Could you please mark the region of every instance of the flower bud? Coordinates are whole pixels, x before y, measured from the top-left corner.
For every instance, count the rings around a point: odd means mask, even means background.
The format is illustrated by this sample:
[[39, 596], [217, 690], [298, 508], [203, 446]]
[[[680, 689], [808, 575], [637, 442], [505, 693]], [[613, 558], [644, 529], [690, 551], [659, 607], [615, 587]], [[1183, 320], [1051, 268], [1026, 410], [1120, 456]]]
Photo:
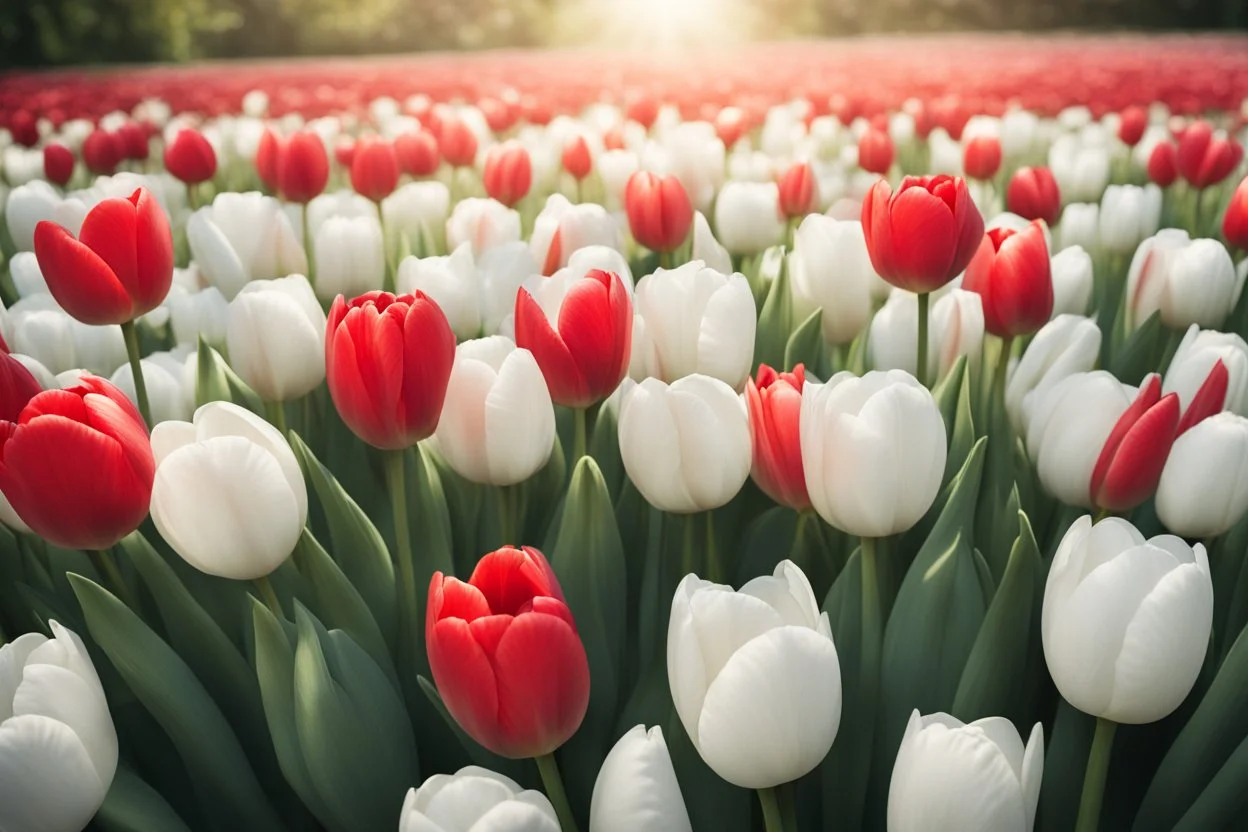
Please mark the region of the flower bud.
[[1192, 324], [1180, 343], [1172, 358], [1164, 379], [1163, 393], [1177, 393], [1185, 414], [1190, 409], [1217, 363], [1221, 362], [1226, 372], [1227, 382], [1222, 401], [1215, 402], [1216, 412], [1225, 409], [1241, 415], [1248, 415], [1248, 345], [1239, 335], [1200, 329]]
[[[1158, 187], [1150, 184], [1143, 187], [1131, 185], [1112, 185], [1105, 189], [1100, 205], [1099, 218], [1099, 236], [1101, 246], [1109, 251], [1125, 254], [1134, 251], [1141, 242], [1157, 232], [1160, 222], [1162, 195]], [[1073, 241], [1063, 238], [1064, 245], [1070, 245]]]
[[[982, 299], [976, 293], [956, 288], [942, 294], [932, 306], [928, 337], [928, 373], [930, 378], [939, 379], [946, 375], [960, 356], [967, 356], [972, 365], [978, 366], [982, 351], [985, 327]], [[917, 358], [917, 326], [918, 314], [917, 295], [895, 289], [885, 304], [872, 318], [868, 336], [868, 354], [871, 366], [877, 370], [903, 370], [909, 374], [915, 370]]]
[[978, 251], [969, 264], [963, 279], [963, 289], [978, 293], [982, 300], [985, 325], [988, 332], [1003, 338], [1032, 334], [1050, 319], [1054, 303], [1054, 294], [1050, 260], [1043, 227], [1036, 220], [1023, 230], [1015, 232], [1005, 228], [993, 228], [985, 234]]
[[519, 213], [492, 199], [468, 198], [456, 203], [446, 224], [447, 247], [453, 251], [465, 242], [471, 243], [474, 255], [478, 256], [492, 247], [521, 240], [521, 222]]
[[639, 244], [653, 251], [670, 252], [680, 247], [688, 237], [693, 220], [693, 209], [683, 186], [675, 176], [660, 177], [647, 171], [639, 171], [631, 177], [625, 190], [625, 206], [632, 235]]
[[1225, 247], [1220, 242], [1210, 239], [1190, 239], [1183, 229], [1166, 228], [1145, 240], [1136, 251], [1129, 268], [1127, 290], [1129, 322], [1132, 328], [1138, 327], [1156, 311], [1160, 310], [1162, 322], [1172, 329], [1185, 330], [1193, 324], [1208, 328], [1221, 326], [1237, 303], [1243, 284]]
[[790, 219], [800, 219], [817, 210], [819, 202], [817, 182], [810, 164], [806, 162], [801, 162], [793, 164], [779, 179], [779, 207], [781, 215]]
[[966, 139], [964, 146], [963, 169], [967, 177], [982, 181], [992, 180], [1000, 168], [1002, 160], [1002, 149], [1000, 140], [996, 136], [986, 135], [978, 135]]
[[895, 154], [893, 143], [887, 132], [869, 127], [859, 139], [857, 149], [858, 165], [865, 171], [882, 176], [886, 174], [892, 166]]
[[1095, 321], [1078, 315], [1064, 314], [1056, 317], [1038, 331], [1010, 374], [1005, 393], [1006, 408], [1015, 432], [1027, 436], [1030, 413], [1047, 390], [1069, 375], [1090, 372], [1098, 361], [1102, 334]]
[[[352, 187], [360, 194], [375, 202], [379, 202], [395, 190], [400, 174], [397, 156], [392, 144], [382, 139], [370, 137], [357, 140], [351, 163], [350, 170]], [[318, 253], [317, 263], [319, 270], [320, 261]]]
[[226, 312], [226, 342], [232, 369], [264, 400], [274, 402], [288, 401], [304, 396], [320, 385], [325, 376], [325, 336], [326, 318], [306, 278], [301, 275], [292, 275], [281, 279], [250, 282], [230, 303]]
[[186, 128], [178, 131], [173, 140], [164, 150], [164, 164], [169, 173], [181, 181], [190, 185], [197, 184], [211, 180], [217, 171], [217, 159], [215, 150], [204, 135], [197, 130]]
[[315, 232], [315, 288], [318, 299], [328, 301], [339, 295], [353, 297], [381, 288], [385, 279], [385, 253], [382, 229], [377, 217], [365, 216], [349, 217], [335, 216], [324, 221]]
[[509, 207], [513, 207], [529, 193], [533, 178], [532, 163], [528, 152], [523, 145], [513, 140], [493, 147], [487, 152], [482, 177], [484, 187], [490, 197]]
[[509, 778], [478, 766], [466, 766], [454, 774], [433, 774], [418, 788], [409, 790], [402, 808], [398, 832], [561, 832], [557, 816], [548, 798], [539, 791], [523, 789]]
[[857, 221], [840, 221], [813, 213], [804, 219], [796, 232], [793, 252], [789, 259], [791, 285], [795, 303], [795, 319], [803, 320], [818, 307], [822, 309], [821, 323], [824, 340], [830, 344], [846, 344], [854, 339], [871, 318], [873, 285], [880, 281], [871, 264], [861, 223]]
[[1010, 179], [1006, 193], [1006, 206], [1009, 211], [1030, 220], [1043, 220], [1050, 226], [1055, 225], [1061, 213], [1061, 196], [1056, 182], [1051, 171], [1045, 167], [1024, 167], [1018, 169]]
[[756, 254], [783, 241], [785, 229], [784, 219], [779, 212], [779, 190], [774, 182], [763, 183], [731, 181], [724, 185], [715, 201], [715, 226], [721, 242], [728, 251], [735, 254]]
[[606, 756], [599, 771], [592, 794], [589, 825], [592, 832], [633, 832], [644, 829], [650, 832], [693, 832], [661, 727], [656, 726], [648, 730], [642, 725], [637, 725], [625, 733]]
[[1093, 259], [1081, 246], [1073, 245], [1063, 249], [1052, 256], [1050, 265], [1053, 287], [1053, 305], [1052, 318], [1066, 313], [1081, 316], [1087, 313], [1094, 285]]

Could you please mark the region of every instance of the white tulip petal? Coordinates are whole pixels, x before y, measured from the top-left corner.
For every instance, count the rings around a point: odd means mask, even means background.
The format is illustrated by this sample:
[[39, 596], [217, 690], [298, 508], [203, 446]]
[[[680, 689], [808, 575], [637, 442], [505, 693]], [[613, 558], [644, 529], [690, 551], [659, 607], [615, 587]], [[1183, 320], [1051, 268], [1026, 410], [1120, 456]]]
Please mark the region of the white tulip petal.
[[592, 794], [589, 825], [590, 832], [633, 832], [644, 829], [648, 832], [691, 832], [691, 825], [661, 729], [658, 725], [647, 731], [644, 726], [638, 725], [629, 730], [616, 743], [602, 763]]
[[0, 829], [15, 832], [80, 832], [92, 818], [103, 801], [109, 784], [102, 782], [80, 740], [70, 727], [51, 718], [37, 715], [12, 717], [0, 724]]

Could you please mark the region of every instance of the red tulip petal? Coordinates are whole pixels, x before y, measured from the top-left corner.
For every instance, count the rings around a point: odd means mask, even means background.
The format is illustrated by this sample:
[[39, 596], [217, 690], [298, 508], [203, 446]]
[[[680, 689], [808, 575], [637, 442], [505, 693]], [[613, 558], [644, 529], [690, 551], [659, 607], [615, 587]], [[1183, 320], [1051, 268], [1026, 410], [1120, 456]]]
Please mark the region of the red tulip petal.
[[503, 748], [498, 727], [499, 699], [500, 691], [493, 667], [485, 652], [472, 635], [469, 624], [461, 618], [440, 619], [427, 633], [426, 644], [430, 666], [438, 691], [447, 709], [461, 727], [478, 742], [495, 753], [502, 753]]
[[892, 264], [896, 277], [895, 284], [910, 291], [925, 292], [938, 288], [948, 282], [952, 277], [949, 273], [958, 240], [958, 231], [953, 215], [944, 201], [918, 186], [901, 191], [892, 201], [890, 216], [892, 240]]
[[[553, 402], [570, 407], [585, 407], [592, 402], [588, 385], [581, 369], [561, 335], [552, 328], [545, 314], [527, 289], [521, 288], [517, 293], [514, 319], [516, 342], [519, 347], [527, 349], [532, 353], [546, 380]], [[577, 337], [592, 342], [596, 339], [596, 333], [589, 331], [577, 331]], [[570, 291], [560, 312], [560, 330], [564, 329], [563, 312], [574, 292]], [[569, 322], [567, 333], [571, 334], [573, 327], [580, 328], [584, 325], [578, 320]], [[586, 314], [584, 309], [577, 314]]]
[[456, 341], [447, 319], [438, 305], [421, 292], [417, 292], [403, 322], [403, 347], [402, 386], [403, 412], [409, 438], [414, 442], [427, 437], [436, 429], [445, 399], [456, 350]]
[[89, 247], [73, 237], [64, 227], [49, 221], [41, 221], [36, 227], [34, 238], [36, 256], [50, 292], [61, 307], [78, 321], [94, 325], [114, 325], [133, 319], [133, 303], [129, 294], [107, 263]]
[[477, 587], [452, 577], [443, 578], [442, 592], [438, 618], [460, 618], [470, 622], [476, 619], [491, 615], [489, 604], [485, 597]]
[[537, 596], [550, 595], [550, 587], [545, 573], [540, 566], [522, 550], [509, 547], [505, 547], [482, 557], [468, 581], [481, 592], [493, 613], [513, 615]]
[[136, 208], [137, 290], [131, 292], [135, 305], [135, 317], [144, 314], [161, 305], [170, 290], [175, 263], [172, 236], [167, 217], [158, 202], [146, 189], [138, 189], [131, 198]]
[[1204, 419], [1220, 412], [1224, 409], [1229, 383], [1229, 373], [1222, 360], [1218, 359], [1185, 411], [1176, 430], [1176, 438]]
[[109, 267], [130, 296], [134, 297], [140, 293], [137, 242], [137, 217], [135, 205], [128, 199], [110, 198], [100, 202], [87, 215], [83, 223], [79, 240], [98, 255]]
[[1180, 417], [1180, 404], [1177, 394], [1171, 393], [1164, 397], [1140, 417], [1125, 434], [1104, 477], [1097, 499], [1098, 506], [1114, 511], [1126, 511], [1139, 505], [1155, 491], [1175, 437]]

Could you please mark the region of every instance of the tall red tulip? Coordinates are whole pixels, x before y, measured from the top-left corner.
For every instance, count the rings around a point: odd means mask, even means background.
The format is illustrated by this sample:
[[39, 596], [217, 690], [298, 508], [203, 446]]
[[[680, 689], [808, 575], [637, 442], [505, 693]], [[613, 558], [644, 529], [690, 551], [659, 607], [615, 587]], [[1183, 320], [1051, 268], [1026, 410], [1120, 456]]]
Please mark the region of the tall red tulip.
[[1035, 221], [1020, 231], [1004, 228], [994, 228], [986, 233], [977, 252], [968, 265], [961, 288], [980, 294], [986, 330], [999, 337], [1008, 338], [1035, 333], [1048, 321], [1052, 313], [1054, 297], [1049, 254], [1043, 228]]
[[38, 121], [33, 113], [24, 109], [18, 109], [11, 117], [7, 126], [15, 142], [24, 147], [33, 148], [39, 141]]
[[809, 508], [811, 503], [806, 484], [800, 444], [800, 416], [805, 374], [804, 365], [799, 364], [790, 372], [778, 373], [768, 365], [761, 364], [756, 377], [748, 380], [745, 392], [752, 444], [752, 458], [751, 477], [761, 490], [778, 503], [799, 511]]
[[271, 191], [277, 191], [279, 186], [279, 172], [280, 162], [284, 147], [284, 140], [272, 130], [266, 128], [261, 135], [257, 148], [254, 163], [258, 177], [267, 189]]
[[217, 162], [215, 150], [201, 132], [191, 129], [184, 129], [179, 131], [164, 151], [164, 164], [169, 173], [186, 184], [198, 184], [212, 179], [216, 172]]
[[94, 325], [117, 325], [129, 322], [151, 311], [163, 302], [171, 287], [174, 265], [172, 234], [163, 210], [148, 190], [139, 187], [128, 199], [112, 198], [101, 201], [86, 216], [77, 239], [65, 228], [51, 221], [39, 221], [34, 234], [35, 253], [50, 292], [64, 310], [81, 322]]
[[329, 159], [324, 143], [319, 136], [311, 132], [300, 132], [291, 136], [281, 148], [276, 164], [276, 188], [287, 201], [305, 205], [324, 191], [329, 179]]
[[397, 158], [393, 145], [381, 138], [367, 137], [356, 142], [351, 165], [351, 180], [353, 188], [362, 195], [375, 202], [379, 202], [394, 191], [398, 183], [400, 172]]
[[11, 356], [7, 351], [0, 352], [0, 421], [16, 422], [22, 411], [32, 398], [42, 392], [40, 384], [25, 366], [19, 361]]
[[348, 301], [339, 294], [329, 311], [325, 349], [327, 384], [338, 413], [350, 429], [365, 442], [385, 451], [407, 448], [434, 433], [446, 394], [455, 352], [455, 337], [440, 307], [421, 292], [397, 297], [385, 292], [372, 292]]
[[418, 178], [428, 177], [435, 173], [440, 165], [441, 160], [436, 137], [428, 130], [419, 130], [401, 134], [394, 140], [394, 145], [400, 167], [403, 172]]
[[592, 170], [592, 160], [589, 147], [584, 137], [579, 134], [574, 136], [565, 144], [562, 154], [561, 160], [563, 168], [578, 182], [584, 180]]
[[564, 298], [554, 325], [527, 289], [521, 288], [517, 294], [514, 317], [516, 344], [531, 352], [543, 373], [553, 401], [572, 408], [585, 408], [609, 396], [620, 384], [627, 372], [631, 353], [633, 313], [631, 300], [619, 275], [592, 269], [583, 279], [575, 281]]
[[675, 176], [661, 176], [647, 171], [638, 171], [631, 176], [625, 188], [624, 200], [631, 233], [638, 243], [653, 251], [670, 252], [680, 247], [688, 236], [693, 223], [694, 211], [685, 188]]
[[1165, 188], [1173, 184], [1178, 177], [1177, 160], [1177, 147], [1172, 143], [1165, 140], [1155, 145], [1150, 153], [1147, 165], [1147, 172], [1150, 180], [1160, 187]]
[[817, 182], [810, 164], [805, 162], [798, 162], [789, 167], [780, 177], [778, 185], [779, 195], [779, 212], [788, 219], [799, 219], [815, 211], [818, 205], [818, 193]]
[[1231, 138], [1214, 136], [1212, 127], [1206, 122], [1198, 121], [1187, 127], [1179, 141], [1176, 158], [1178, 173], [1193, 187], [1202, 189], [1220, 182], [1230, 174], [1243, 158], [1243, 149]]
[[124, 158], [124, 149], [121, 138], [116, 134], [98, 128], [87, 136], [83, 143], [82, 154], [84, 163], [90, 172], [99, 175], [111, 175]]
[[965, 142], [963, 157], [963, 167], [966, 175], [970, 178], [983, 181], [990, 180], [997, 174], [1002, 162], [1002, 150], [1000, 140], [995, 136], [978, 135], [970, 138]]
[[858, 164], [863, 170], [880, 175], [885, 175], [891, 167], [894, 159], [895, 152], [892, 140], [887, 132], [872, 127], [867, 129], [860, 138], [858, 144]]
[[24, 523], [46, 541], [63, 548], [99, 550], [108, 548], [136, 529], [147, 515], [155, 471], [153, 455], [144, 421], [122, 392], [105, 380], [85, 374], [74, 387], [40, 392], [29, 401], [15, 421], [0, 421], [0, 489]]
[[905, 177], [897, 191], [893, 192], [887, 180], [878, 181], [868, 193], [862, 205], [862, 225], [870, 259], [877, 274], [894, 286], [917, 293], [929, 292], [946, 284], [964, 270], [981, 243], [984, 231], [983, 219], [970, 197], [965, 181], [958, 177], [939, 175], [924, 177]]
[[1146, 109], [1137, 105], [1133, 105], [1124, 109], [1120, 114], [1119, 119], [1118, 137], [1122, 142], [1131, 147], [1135, 146], [1142, 138], [1148, 122], [1148, 114]]
[[586, 653], [556, 577], [543, 555], [537, 549], [505, 547], [482, 557], [467, 583], [436, 572], [429, 587], [425, 633], [430, 666], [437, 689], [448, 711], [469, 736], [494, 753], [513, 759], [548, 755], [568, 740], [581, 725], [588, 705], [590, 679]]
[[1142, 384], [1136, 399], [1127, 409], [1111, 431], [1093, 469], [1090, 491], [1093, 502], [1100, 509], [1115, 512], [1124, 512], [1136, 507], [1154, 493], [1180, 424], [1180, 402], [1177, 393], [1161, 396], [1161, 378], [1154, 373]]
[[448, 116], [443, 121], [439, 138], [439, 149], [443, 157], [452, 167], [467, 167], [474, 164], [478, 148], [478, 141], [476, 136], [464, 120], [456, 116]]
[[1248, 251], [1248, 177], [1244, 178], [1236, 188], [1231, 197], [1224, 216], [1222, 226], [1223, 237], [1229, 245]]
[[1006, 202], [1007, 210], [1029, 220], [1043, 220], [1051, 226], [1056, 223], [1061, 213], [1061, 200], [1059, 188], [1051, 171], [1046, 167], [1022, 167], [1017, 170], [1010, 179], [1006, 192]]
[[73, 153], [63, 145], [55, 143], [50, 143], [43, 148], [44, 173], [46, 180], [63, 187], [68, 183], [74, 171], [75, 161]]
[[486, 156], [483, 173], [483, 183], [488, 196], [509, 207], [513, 207], [528, 194], [532, 183], [532, 163], [527, 149], [518, 142], [510, 141], [491, 147]]

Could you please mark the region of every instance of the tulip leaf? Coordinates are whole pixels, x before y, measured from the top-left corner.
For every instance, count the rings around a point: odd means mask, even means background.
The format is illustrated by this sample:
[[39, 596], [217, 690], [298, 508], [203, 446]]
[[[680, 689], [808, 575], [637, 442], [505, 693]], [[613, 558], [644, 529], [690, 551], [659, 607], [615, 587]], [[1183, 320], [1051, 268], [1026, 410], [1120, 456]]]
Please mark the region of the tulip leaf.
[[215, 349], [200, 335], [197, 347], [197, 365], [195, 395], [195, 400], [197, 407], [212, 401], [229, 401], [263, 416], [265, 412], [264, 402], [229, 366]]
[[782, 260], [777, 277], [770, 284], [759, 315], [756, 331], [753, 363], [756, 368], [761, 362], [777, 368], [782, 366], [792, 326], [792, 298], [789, 289], [788, 267]]
[[1244, 811], [1248, 809], [1248, 738], [1244, 738], [1238, 745], [1225, 763], [1174, 827], [1174, 832], [1206, 832], [1206, 830], [1240, 828]]
[[715, 774], [699, 755], [674, 708], [671, 708], [663, 732], [669, 748], [669, 753], [688, 812], [692, 829], [719, 832], [748, 832], [751, 828], [751, 810], [754, 799], [750, 792], [728, 783]]
[[822, 335], [822, 308], [818, 308], [793, 330], [786, 343], [784, 352], [783, 369], [790, 372], [797, 364], [804, 364], [807, 369], [813, 371], [819, 367], [822, 361], [821, 352], [825, 347]]
[[1076, 709], [1063, 699], [1059, 700], [1051, 732], [1045, 738], [1046, 752], [1042, 776], [1039, 806], [1035, 828], [1047, 832], [1071, 832], [1075, 827], [1085, 773], [1096, 724], [1095, 718]]
[[1168, 332], [1162, 324], [1159, 310], [1150, 315], [1115, 351], [1108, 368], [1123, 384], [1139, 385], [1146, 375], [1159, 369], [1168, 339]]
[[155, 829], [164, 832], [190, 832], [189, 828], [156, 790], [137, 776], [125, 764], [120, 764], [104, 801], [93, 821], [107, 832], [150, 832]]
[[168, 734], [188, 770], [202, 808], [216, 828], [281, 829], [283, 825], [267, 799], [229, 723], [184, 661], [117, 598], [90, 580], [71, 574], [70, 580], [82, 608], [89, 632], [142, 704]]
[[609, 399], [598, 410], [588, 445], [588, 453], [596, 460], [613, 500], [618, 499], [626, 476], [619, 447], [618, 430], [618, 409]]

